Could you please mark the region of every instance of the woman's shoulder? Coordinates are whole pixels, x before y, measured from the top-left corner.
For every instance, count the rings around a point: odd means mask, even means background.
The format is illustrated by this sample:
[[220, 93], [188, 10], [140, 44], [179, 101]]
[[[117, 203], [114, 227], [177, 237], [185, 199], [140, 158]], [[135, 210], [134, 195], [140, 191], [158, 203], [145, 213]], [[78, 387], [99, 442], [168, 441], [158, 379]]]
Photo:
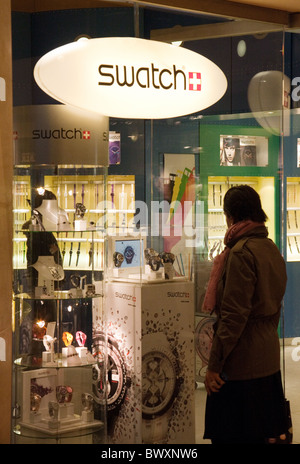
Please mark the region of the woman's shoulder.
[[277, 246], [272, 239], [266, 236], [258, 236], [252, 235], [254, 236], [249, 236], [241, 238], [234, 246], [231, 251], [237, 252], [248, 251], [253, 252], [256, 250], [262, 251], [265, 250], [271, 250], [275, 252], [281, 254]]
[[279, 266], [281, 262], [283, 267], [285, 262], [279, 249], [272, 239], [265, 237], [257, 237], [251, 236], [240, 240], [232, 249], [234, 253], [241, 253], [244, 255], [249, 255], [249, 258], [260, 261], [266, 259], [270, 259], [275, 261]]

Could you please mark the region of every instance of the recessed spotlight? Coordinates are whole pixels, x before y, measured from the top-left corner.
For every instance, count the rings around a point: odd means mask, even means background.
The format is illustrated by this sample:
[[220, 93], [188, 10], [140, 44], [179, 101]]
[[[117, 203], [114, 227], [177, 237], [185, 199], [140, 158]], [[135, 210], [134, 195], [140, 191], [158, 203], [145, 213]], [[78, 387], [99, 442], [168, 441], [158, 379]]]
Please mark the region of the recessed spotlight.
[[241, 57], [245, 56], [246, 52], [246, 42], [244, 40], [240, 40], [238, 43], [237, 48], [237, 53], [239, 57]]

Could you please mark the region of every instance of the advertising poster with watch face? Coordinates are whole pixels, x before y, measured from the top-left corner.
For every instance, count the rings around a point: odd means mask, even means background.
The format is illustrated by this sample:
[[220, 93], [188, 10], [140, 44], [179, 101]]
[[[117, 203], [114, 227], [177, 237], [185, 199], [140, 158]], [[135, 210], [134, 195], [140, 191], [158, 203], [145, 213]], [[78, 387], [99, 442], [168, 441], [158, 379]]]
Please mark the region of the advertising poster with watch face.
[[208, 315], [196, 315], [195, 322], [195, 334], [196, 368], [196, 381], [203, 382], [205, 378], [209, 357], [211, 349], [214, 331], [213, 326], [216, 321], [215, 317]]
[[192, 282], [183, 282], [179, 283], [169, 283], [158, 285], [154, 292], [150, 285], [142, 288], [142, 419], [143, 443], [168, 444], [193, 444], [195, 432], [194, 393], [195, 387], [194, 358], [194, 288]]
[[268, 166], [268, 138], [263, 136], [230, 135], [220, 135], [220, 166]]
[[[163, 443], [174, 444], [193, 443], [195, 432], [195, 422], [194, 399], [195, 383], [194, 316], [194, 286], [192, 282], [181, 282], [139, 286], [135, 284], [114, 282], [107, 285], [107, 312], [106, 316], [108, 376], [107, 381], [107, 409], [108, 437], [110, 443], [121, 444]], [[94, 336], [94, 351], [99, 350], [100, 333], [105, 324], [98, 324]], [[99, 402], [101, 399], [101, 388], [98, 389]]]
[[124, 257], [125, 262], [121, 263], [123, 267], [133, 268], [142, 265], [143, 261], [143, 256], [142, 256], [140, 240], [136, 239], [129, 240], [115, 240], [115, 250], [117, 253], [121, 253]]
[[[117, 283], [107, 284], [107, 303], [105, 320], [94, 321], [93, 348], [93, 353], [99, 360], [93, 371], [93, 391], [96, 405], [102, 406], [106, 403], [107, 431], [108, 443], [115, 444], [132, 444], [141, 442], [140, 391], [140, 375], [141, 371], [140, 358], [140, 329], [136, 311], [140, 311], [140, 288], [132, 285]], [[107, 371], [106, 384], [104, 389], [101, 380], [102, 369]]]

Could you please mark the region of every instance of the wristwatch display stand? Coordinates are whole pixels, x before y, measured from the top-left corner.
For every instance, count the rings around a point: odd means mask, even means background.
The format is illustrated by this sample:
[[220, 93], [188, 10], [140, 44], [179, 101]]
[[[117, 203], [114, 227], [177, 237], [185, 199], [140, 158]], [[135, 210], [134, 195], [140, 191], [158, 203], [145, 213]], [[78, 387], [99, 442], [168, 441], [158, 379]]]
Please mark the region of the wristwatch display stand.
[[[14, 190], [14, 307], [14, 369], [13, 433], [15, 443], [104, 443], [106, 439], [105, 417], [106, 411], [106, 399], [99, 405], [94, 398], [94, 376], [98, 369], [98, 381], [105, 386], [105, 371], [95, 353], [93, 343], [94, 323], [99, 324], [103, 319], [103, 278], [105, 247], [105, 231], [115, 221], [123, 221], [124, 229], [130, 224], [134, 202], [134, 176], [112, 177], [108, 180], [106, 168], [86, 166], [44, 166], [19, 166], [15, 167]], [[113, 204], [108, 204], [105, 200], [114, 190]], [[102, 346], [102, 358], [106, 355], [107, 341]]]

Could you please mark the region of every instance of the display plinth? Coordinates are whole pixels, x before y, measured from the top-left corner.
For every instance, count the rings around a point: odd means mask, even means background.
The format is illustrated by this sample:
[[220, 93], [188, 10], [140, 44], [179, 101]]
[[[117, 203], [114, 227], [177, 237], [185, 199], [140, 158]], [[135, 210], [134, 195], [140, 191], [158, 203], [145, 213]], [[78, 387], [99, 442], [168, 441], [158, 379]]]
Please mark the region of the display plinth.
[[[108, 374], [110, 385], [107, 401], [108, 417], [108, 438], [110, 443], [161, 443], [176, 444], [193, 443], [195, 434], [194, 392], [195, 386], [194, 361], [194, 284], [190, 281], [175, 281], [139, 285], [138, 283], [108, 282], [106, 286], [106, 324], [95, 324], [96, 330], [94, 337], [94, 347], [100, 351], [102, 334], [106, 331], [108, 339], [108, 365], [112, 367]], [[98, 389], [98, 403], [102, 402], [102, 391]], [[95, 391], [98, 384], [94, 382]], [[97, 390], [95, 396], [97, 402]]]

